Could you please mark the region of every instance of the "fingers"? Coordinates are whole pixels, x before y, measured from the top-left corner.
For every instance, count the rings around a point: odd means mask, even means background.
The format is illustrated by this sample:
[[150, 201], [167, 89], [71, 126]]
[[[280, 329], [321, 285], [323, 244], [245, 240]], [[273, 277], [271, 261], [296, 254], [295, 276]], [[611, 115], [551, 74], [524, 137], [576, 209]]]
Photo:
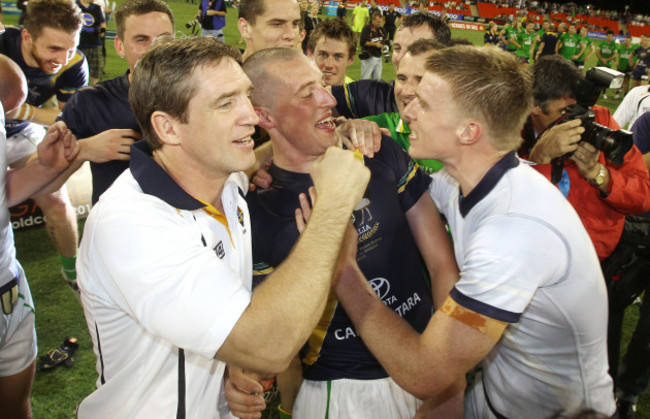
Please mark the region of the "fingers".
[[272, 182], [272, 177], [266, 168], [261, 168], [253, 175], [252, 182], [254, 185], [263, 189], [266, 189], [270, 187]]
[[347, 121], [337, 129], [337, 130], [345, 147], [350, 150], [358, 149], [366, 156], [373, 158], [375, 152], [380, 151], [382, 132], [377, 124], [372, 121], [357, 119]]

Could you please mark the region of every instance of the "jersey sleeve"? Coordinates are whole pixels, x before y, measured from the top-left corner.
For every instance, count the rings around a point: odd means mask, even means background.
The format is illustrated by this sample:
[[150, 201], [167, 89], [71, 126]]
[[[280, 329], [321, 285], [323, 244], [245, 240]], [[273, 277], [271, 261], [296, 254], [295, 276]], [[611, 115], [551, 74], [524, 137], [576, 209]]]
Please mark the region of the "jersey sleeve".
[[57, 100], [63, 103], [67, 102], [74, 93], [79, 89], [87, 85], [89, 78], [89, 71], [87, 61], [81, 52], [77, 51], [75, 55], [65, 68], [61, 70], [62, 72], [56, 83], [56, 92]]
[[[563, 279], [567, 274], [569, 249], [558, 233], [546, 225], [524, 216], [509, 215], [486, 219], [472, 235], [470, 242], [466, 244], [462, 257], [463, 261], [459, 281], [451, 291], [451, 298], [459, 304], [482, 315], [498, 320], [511, 323], [517, 322], [539, 287], [552, 284]], [[533, 237], [537, 245], [531, 247]]]
[[397, 191], [400, 203], [402, 208], [405, 213], [415, 204], [428, 189], [431, 182], [431, 178], [423, 173], [418, 167], [415, 161], [405, 152], [389, 137], [383, 136], [381, 147], [379, 153], [386, 157], [397, 181]]
[[362, 118], [368, 116], [377, 115], [382, 113], [399, 112], [394, 98], [393, 89], [393, 84], [382, 80], [360, 80], [340, 86], [332, 86], [332, 93], [337, 102], [336, 109], [339, 115], [349, 118]]

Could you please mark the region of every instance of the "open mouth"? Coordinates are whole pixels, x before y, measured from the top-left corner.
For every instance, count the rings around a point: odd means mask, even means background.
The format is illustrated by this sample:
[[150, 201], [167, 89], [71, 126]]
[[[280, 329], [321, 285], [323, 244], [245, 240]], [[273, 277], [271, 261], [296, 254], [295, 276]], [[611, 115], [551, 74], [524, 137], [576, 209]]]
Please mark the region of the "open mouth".
[[328, 116], [315, 124], [316, 128], [325, 130], [333, 132], [335, 130], [336, 126], [334, 120], [335, 119], [330, 116]]

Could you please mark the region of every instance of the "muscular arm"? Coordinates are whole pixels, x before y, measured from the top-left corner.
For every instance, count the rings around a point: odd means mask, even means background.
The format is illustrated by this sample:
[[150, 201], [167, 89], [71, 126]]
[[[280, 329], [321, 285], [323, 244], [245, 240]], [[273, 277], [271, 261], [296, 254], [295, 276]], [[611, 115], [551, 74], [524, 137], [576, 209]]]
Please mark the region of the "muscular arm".
[[426, 265], [431, 281], [434, 303], [436, 307], [441, 307], [459, 277], [458, 270], [454, 256], [450, 238], [440, 215], [427, 190], [422, 196], [406, 213], [407, 220], [412, 234]]
[[473, 313], [489, 323], [494, 323], [491, 337], [437, 310], [423, 333], [419, 334], [394, 312], [381, 302], [365, 280], [356, 263], [349, 263], [345, 268], [335, 288], [338, 297], [365, 343], [393, 379], [404, 389], [422, 399], [433, 398], [438, 405], [459, 392], [457, 386], [464, 378], [464, 374], [488, 354], [504, 330], [507, 324]]
[[217, 358], [254, 371], [270, 373], [277, 373], [285, 369], [313, 330], [323, 311], [345, 231], [349, 224], [349, 218], [353, 208], [360, 199], [369, 179], [369, 172], [354, 156], [351, 152], [330, 148], [326, 154], [326, 158], [312, 167], [312, 177], [319, 196], [313, 209], [308, 225], [287, 259], [254, 292], [250, 303], [217, 353]]

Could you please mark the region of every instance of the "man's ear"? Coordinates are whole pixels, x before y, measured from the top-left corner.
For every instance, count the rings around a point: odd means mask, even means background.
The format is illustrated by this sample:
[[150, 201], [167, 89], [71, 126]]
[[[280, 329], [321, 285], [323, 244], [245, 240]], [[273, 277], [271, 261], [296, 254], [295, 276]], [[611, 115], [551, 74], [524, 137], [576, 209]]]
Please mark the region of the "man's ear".
[[267, 130], [271, 129], [275, 127], [274, 119], [273, 117], [267, 108], [255, 106], [254, 109], [257, 115], [260, 119], [258, 125], [262, 128]]
[[119, 37], [116, 36], [114, 39], [114, 45], [117, 55], [121, 57], [121, 58], [125, 58], [124, 47], [123, 49], [123, 44]]
[[241, 36], [246, 40], [250, 39], [252, 30], [252, 28], [248, 21], [243, 18], [239, 18], [237, 23], [239, 31]]
[[180, 144], [179, 127], [179, 121], [163, 111], [154, 111], [150, 118], [151, 123], [153, 128], [163, 145], [176, 145]]
[[470, 145], [476, 143], [481, 137], [483, 133], [482, 126], [475, 121], [469, 121], [465, 122], [461, 127], [459, 127], [456, 133], [461, 143], [466, 145]]
[[21, 39], [22, 43], [31, 48], [32, 43], [34, 39], [32, 35], [27, 29], [23, 28], [21, 31]]
[[532, 115], [538, 116], [544, 113], [542, 109], [539, 105], [534, 105], [531, 112]]

